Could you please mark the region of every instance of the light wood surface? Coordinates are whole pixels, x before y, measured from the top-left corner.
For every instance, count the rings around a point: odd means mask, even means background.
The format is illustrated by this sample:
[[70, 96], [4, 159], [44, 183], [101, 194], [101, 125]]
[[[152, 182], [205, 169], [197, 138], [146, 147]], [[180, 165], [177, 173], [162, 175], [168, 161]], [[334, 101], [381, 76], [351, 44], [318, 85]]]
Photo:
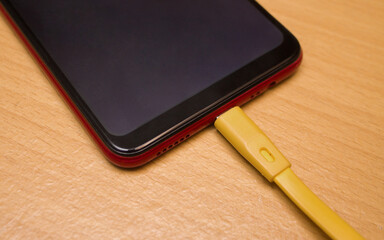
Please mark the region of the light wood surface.
[[[122, 170], [108, 163], [23, 46], [4, 19], [0, 18], [0, 239], [243, 239], [327, 239], [326, 235], [318, 228], [273, 184], [269, 183], [237, 154], [212, 126], [146, 166], [135, 170]], [[288, 28], [299, 40], [304, 51], [304, 61], [299, 71], [291, 78], [244, 106], [244, 110], [266, 133], [292, 163], [292, 168], [314, 192], [367, 239], [384, 239], [384, 76], [384, 0], [358, 0], [320, 1], [314, 0], [261, 0], [261, 4]]]

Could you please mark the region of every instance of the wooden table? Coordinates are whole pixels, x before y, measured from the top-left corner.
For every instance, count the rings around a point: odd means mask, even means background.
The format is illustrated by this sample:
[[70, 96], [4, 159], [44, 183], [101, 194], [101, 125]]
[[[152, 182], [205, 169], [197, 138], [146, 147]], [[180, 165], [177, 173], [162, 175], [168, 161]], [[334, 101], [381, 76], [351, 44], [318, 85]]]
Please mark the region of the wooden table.
[[[232, 149], [216, 130], [211, 126], [163, 156], [142, 168], [131, 170], [122, 170], [108, 163], [10, 28], [1, 16], [0, 26], [0, 239], [172, 239], [327, 239], [326, 235], [318, 228], [273, 184], [269, 183]], [[304, 60], [300, 69], [293, 77], [244, 106], [245, 112], [258, 123], [291, 162], [294, 170], [313, 191], [367, 239], [384, 239], [384, 66], [384, 1], [348, 0], [331, 1], [303, 0], [261, 0], [261, 4], [294, 33], [301, 43], [304, 51]]]

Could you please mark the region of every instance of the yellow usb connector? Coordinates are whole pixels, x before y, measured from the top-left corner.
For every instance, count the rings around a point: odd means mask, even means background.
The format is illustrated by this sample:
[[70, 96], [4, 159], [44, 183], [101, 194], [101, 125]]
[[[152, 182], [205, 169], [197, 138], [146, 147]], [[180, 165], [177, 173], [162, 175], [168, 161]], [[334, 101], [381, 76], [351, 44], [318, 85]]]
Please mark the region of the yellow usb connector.
[[217, 118], [214, 124], [218, 130], [235, 148], [248, 161], [265, 177], [271, 182], [275, 182], [294, 203], [314, 222], [329, 236], [333, 239], [346, 239], [351, 240], [364, 238], [339, 216], [334, 212], [311, 191], [295, 174], [290, 168], [291, 164], [287, 160], [264, 133], [260, 129], [238, 106], [229, 110]]

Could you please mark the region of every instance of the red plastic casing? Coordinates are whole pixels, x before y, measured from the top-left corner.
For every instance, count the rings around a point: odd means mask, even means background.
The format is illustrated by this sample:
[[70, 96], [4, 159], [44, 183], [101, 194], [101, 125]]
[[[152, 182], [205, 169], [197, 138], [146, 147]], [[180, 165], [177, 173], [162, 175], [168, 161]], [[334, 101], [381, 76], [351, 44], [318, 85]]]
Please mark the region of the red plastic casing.
[[294, 62], [259, 84], [250, 89], [241, 95], [233, 99], [229, 102], [221, 107], [215, 110], [201, 119], [147, 151], [139, 155], [129, 157], [120, 155], [115, 153], [107, 146], [104, 143], [99, 136], [86, 119], [76, 105], [61, 86], [58, 81], [43, 61], [25, 36], [2, 5], [0, 3], [0, 10], [35, 59], [42, 68], [47, 76], [54, 85], [67, 104], [68, 104], [102, 151], [108, 160], [119, 167], [131, 168], [140, 166], [150, 161], [180, 143], [186, 139], [212, 123], [213, 123], [217, 116], [223, 113], [227, 110], [235, 106], [239, 106], [247, 102], [263, 92], [272, 86], [278, 83], [293, 74], [300, 64], [302, 59], [302, 52], [300, 55]]

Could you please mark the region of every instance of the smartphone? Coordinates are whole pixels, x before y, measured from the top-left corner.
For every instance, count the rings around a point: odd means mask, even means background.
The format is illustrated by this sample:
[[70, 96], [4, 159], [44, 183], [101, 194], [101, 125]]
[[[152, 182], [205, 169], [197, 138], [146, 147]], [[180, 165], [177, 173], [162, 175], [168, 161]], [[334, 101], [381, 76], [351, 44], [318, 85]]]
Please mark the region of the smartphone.
[[243, 104], [293, 73], [300, 64], [302, 56], [301, 48], [295, 37], [255, 1], [243, 0], [198, 0], [194, 1], [180, 0], [159, 1], [155, 0], [70, 0], [62, 1], [40, 0], [0, 0], [1, 11], [20, 38], [109, 160], [120, 167], [136, 167], [144, 164], [179, 144], [214, 121], [216, 117], [231, 107]]

